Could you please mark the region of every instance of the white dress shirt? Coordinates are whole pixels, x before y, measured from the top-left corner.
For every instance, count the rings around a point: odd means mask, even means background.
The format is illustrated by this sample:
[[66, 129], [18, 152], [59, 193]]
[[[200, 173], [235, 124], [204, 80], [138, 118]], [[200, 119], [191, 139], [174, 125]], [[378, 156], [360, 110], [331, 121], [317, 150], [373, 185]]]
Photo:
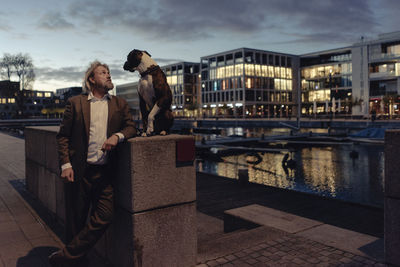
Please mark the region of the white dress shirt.
[[[107, 159], [108, 151], [103, 151], [101, 150], [104, 143], [107, 139], [108, 110], [108, 99], [111, 99], [112, 95], [108, 94], [104, 95], [101, 99], [94, 96], [91, 91], [88, 96], [88, 101], [90, 101], [90, 117], [89, 138], [87, 159], [87, 163], [97, 165], [103, 165], [107, 163]], [[122, 142], [124, 139], [124, 135], [121, 133], [115, 133], [119, 138], [118, 142]], [[71, 163], [67, 163], [62, 165], [62, 170], [72, 167]]]

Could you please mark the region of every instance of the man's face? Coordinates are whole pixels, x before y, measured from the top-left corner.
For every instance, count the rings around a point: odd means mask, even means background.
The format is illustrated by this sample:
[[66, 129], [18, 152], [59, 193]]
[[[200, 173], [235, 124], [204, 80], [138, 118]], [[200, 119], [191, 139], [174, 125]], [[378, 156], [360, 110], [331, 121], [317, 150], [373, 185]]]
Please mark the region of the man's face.
[[98, 66], [94, 71], [94, 75], [90, 79], [90, 80], [93, 84], [93, 89], [98, 90], [104, 90], [105, 93], [112, 89], [113, 89], [114, 86], [111, 79], [111, 76], [108, 70], [103, 66]]

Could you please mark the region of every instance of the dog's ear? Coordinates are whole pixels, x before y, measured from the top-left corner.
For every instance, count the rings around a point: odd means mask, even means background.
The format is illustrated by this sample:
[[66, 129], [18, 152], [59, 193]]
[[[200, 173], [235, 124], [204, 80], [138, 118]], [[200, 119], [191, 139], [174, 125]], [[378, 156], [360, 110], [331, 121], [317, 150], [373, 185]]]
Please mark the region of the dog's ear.
[[152, 56], [146, 51], [142, 51], [145, 53], [150, 57]]

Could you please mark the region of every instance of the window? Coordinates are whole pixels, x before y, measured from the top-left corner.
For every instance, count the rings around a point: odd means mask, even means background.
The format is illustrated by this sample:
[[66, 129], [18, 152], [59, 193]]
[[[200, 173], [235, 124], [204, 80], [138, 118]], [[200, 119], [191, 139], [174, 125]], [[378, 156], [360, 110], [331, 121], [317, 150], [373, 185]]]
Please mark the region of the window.
[[210, 58], [209, 61], [209, 66], [212, 67], [216, 67], [216, 59], [214, 58]]
[[242, 52], [236, 52], [235, 55], [235, 63], [242, 63], [243, 61], [243, 56]]
[[254, 66], [253, 64], [245, 64], [245, 72], [246, 76], [253, 76], [255, 75]]
[[243, 74], [243, 64], [239, 64], [235, 65], [235, 76], [242, 76]]
[[246, 52], [245, 55], [245, 62], [248, 63], [254, 63], [254, 59], [253, 56], [254, 58], [253, 52]]

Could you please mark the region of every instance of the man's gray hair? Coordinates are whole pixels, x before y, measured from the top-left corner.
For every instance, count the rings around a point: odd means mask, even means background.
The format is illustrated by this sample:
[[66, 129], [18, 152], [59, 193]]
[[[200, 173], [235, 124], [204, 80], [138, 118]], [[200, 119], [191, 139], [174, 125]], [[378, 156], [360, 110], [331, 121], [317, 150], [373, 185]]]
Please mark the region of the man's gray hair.
[[84, 92], [91, 91], [91, 88], [92, 84], [89, 79], [89, 78], [94, 76], [94, 71], [97, 67], [101, 66], [105, 67], [108, 71], [110, 71], [108, 65], [100, 62], [96, 60], [97, 61], [92, 62], [87, 70], [86, 70], [84, 78], [82, 87]]

